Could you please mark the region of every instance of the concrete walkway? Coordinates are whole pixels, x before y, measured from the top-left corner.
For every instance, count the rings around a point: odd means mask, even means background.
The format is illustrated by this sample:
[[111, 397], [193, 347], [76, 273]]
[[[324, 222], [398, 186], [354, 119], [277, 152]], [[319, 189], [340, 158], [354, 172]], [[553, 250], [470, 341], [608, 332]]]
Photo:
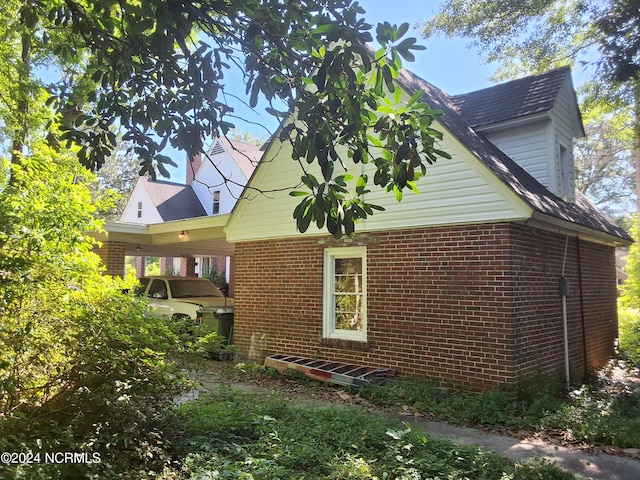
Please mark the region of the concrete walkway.
[[476, 445], [507, 457], [515, 461], [523, 461], [538, 458], [542, 458], [553, 462], [565, 470], [580, 475], [586, 479], [603, 480], [640, 480], [640, 459], [604, 454], [592, 454], [574, 449], [553, 445], [540, 441], [521, 440], [513, 437], [492, 434], [479, 430], [454, 426], [413, 417], [409, 418], [403, 417], [404, 421], [424, 431], [427, 436], [443, 437], [464, 445]]
[[[421, 417], [405, 416], [398, 414], [380, 413], [384, 416], [402, 421], [422, 430], [428, 436], [445, 438], [460, 444], [478, 446], [506, 457], [514, 461], [524, 461], [536, 459], [545, 459], [572, 473], [580, 475], [586, 479], [599, 480], [640, 480], [640, 459], [606, 454], [592, 454], [580, 450], [554, 445], [541, 441], [521, 440], [517, 438], [489, 433], [485, 431], [426, 420]], [[221, 385], [219, 376], [215, 374], [198, 376], [201, 384], [200, 388], [187, 394], [177, 401], [182, 402], [196, 399], [201, 395], [216, 389]], [[243, 387], [255, 390], [262, 390], [249, 387]]]

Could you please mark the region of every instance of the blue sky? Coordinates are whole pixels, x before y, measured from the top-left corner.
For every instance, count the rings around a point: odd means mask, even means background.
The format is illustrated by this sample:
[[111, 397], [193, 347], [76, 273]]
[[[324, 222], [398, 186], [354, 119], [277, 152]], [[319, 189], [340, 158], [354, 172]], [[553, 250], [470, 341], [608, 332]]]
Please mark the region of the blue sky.
[[392, 24], [410, 23], [411, 27], [407, 35], [416, 37], [421, 45], [425, 46], [426, 50], [416, 52], [416, 61], [405, 65], [412, 72], [450, 94], [460, 94], [484, 88], [492, 84], [488, 79], [496, 67], [482, 63], [478, 51], [469, 47], [469, 41], [464, 39], [450, 39], [439, 37], [426, 40], [420, 34], [419, 24], [432, 17], [442, 1], [418, 2], [414, 0], [360, 0], [360, 4], [366, 11], [365, 17], [370, 23], [375, 24], [386, 21]]
[[[409, 70], [448, 93], [457, 94], [476, 90], [492, 85], [488, 79], [495, 69], [494, 66], [483, 64], [477, 51], [468, 47], [468, 41], [461, 39], [434, 38], [427, 41], [420, 34], [418, 24], [431, 17], [441, 1], [423, 2], [429, 6], [416, 7], [417, 0], [361, 0], [360, 4], [366, 10], [365, 19], [374, 26], [373, 35], [375, 35], [375, 24], [386, 21], [392, 24], [410, 23], [411, 27], [407, 35], [416, 37], [419, 43], [426, 47], [426, 51], [415, 51], [416, 61], [404, 64]], [[238, 129], [266, 135], [264, 130], [259, 127], [237, 121]], [[270, 129], [277, 124], [262, 114], [256, 121], [265, 121]]]
[[[364, 18], [375, 27], [371, 34], [375, 34], [376, 23], [387, 21], [392, 24], [410, 23], [411, 27], [407, 35], [416, 37], [419, 43], [425, 46], [426, 50], [415, 52], [416, 61], [405, 65], [409, 70], [450, 94], [464, 93], [484, 88], [493, 84], [488, 80], [496, 67], [482, 63], [478, 51], [469, 47], [469, 40], [459, 39], [433, 38], [427, 41], [420, 35], [419, 24], [432, 16], [442, 1], [421, 2], [414, 0], [360, 0], [360, 4], [366, 11]], [[249, 118], [254, 122], [261, 123], [271, 130], [277, 129], [277, 121], [265, 113], [254, 114], [247, 109], [235, 108], [239, 117]], [[267, 137], [268, 133], [264, 128], [234, 119], [238, 132], [244, 131]], [[183, 166], [172, 172], [171, 181], [184, 182]], [[169, 153], [179, 164], [183, 163], [181, 152]], [[242, 81], [239, 77], [228, 76], [227, 85]]]

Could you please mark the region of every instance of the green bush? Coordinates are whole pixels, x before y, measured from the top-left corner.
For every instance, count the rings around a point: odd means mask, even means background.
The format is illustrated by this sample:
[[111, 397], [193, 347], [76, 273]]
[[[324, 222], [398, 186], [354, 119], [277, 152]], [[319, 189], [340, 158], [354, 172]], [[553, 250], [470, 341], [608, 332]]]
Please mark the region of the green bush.
[[34, 479], [82, 478], [91, 475], [97, 478], [135, 478], [134, 471], [161, 468], [166, 460], [164, 434], [165, 416], [174, 398], [186, 385], [174, 364], [166, 360], [166, 353], [178, 350], [179, 340], [167, 323], [143, 316], [147, 307], [134, 297], [125, 295], [121, 291], [133, 287], [120, 280], [102, 276], [100, 260], [92, 251], [94, 245], [85, 232], [99, 228], [93, 218], [89, 190], [79, 178], [90, 175], [72, 160], [41, 147], [42, 156], [25, 159], [22, 168], [15, 167], [13, 184], [0, 186], [0, 451], [45, 453], [66, 452], [96, 454], [101, 459], [98, 463], [11, 465], [0, 477]]
[[228, 291], [229, 285], [226, 279], [226, 275], [225, 271], [219, 272], [214, 268], [209, 268], [204, 271], [203, 276], [205, 278], [207, 278], [219, 288], [225, 295]]
[[637, 366], [640, 366], [640, 310], [629, 307], [620, 307], [618, 310], [619, 336], [619, 349], [621, 357]]

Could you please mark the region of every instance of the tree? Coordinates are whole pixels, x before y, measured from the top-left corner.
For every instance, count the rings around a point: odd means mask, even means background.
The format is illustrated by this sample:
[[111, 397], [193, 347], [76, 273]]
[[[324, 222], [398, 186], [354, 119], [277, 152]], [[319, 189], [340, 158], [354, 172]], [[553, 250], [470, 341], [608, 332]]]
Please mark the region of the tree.
[[[175, 163], [162, 152], [168, 145], [183, 150], [190, 159], [202, 151], [206, 137], [228, 134], [232, 128], [232, 97], [224, 77], [234, 67], [242, 72], [250, 105], [255, 108], [260, 97], [267, 100], [270, 112], [283, 117], [295, 111], [295, 119], [280, 130], [280, 139], [292, 143], [294, 161], [300, 164], [306, 193], [295, 213], [298, 227], [303, 232], [313, 220], [336, 236], [353, 233], [355, 222], [381, 208], [363, 200], [370, 182], [366, 174], [355, 178], [338, 172], [348, 170], [348, 164], [370, 162], [375, 164], [374, 184], [401, 197], [403, 189], [416, 189], [414, 182], [432, 161], [447, 155], [435, 147], [440, 134], [429, 127], [438, 113], [415, 99], [403, 103], [393, 81], [404, 61], [413, 60], [412, 50], [421, 49], [412, 38], [403, 38], [409, 25], [393, 26], [387, 23], [377, 26], [376, 38], [381, 47], [376, 53], [364, 46], [373, 39], [358, 3], [350, 0], [151, 0], [140, 3], [114, 0], [36, 0], [29, 2], [7, 1], [1, 27], [7, 41], [8, 82], [17, 93], [6, 111], [18, 112], [11, 135], [11, 162], [20, 163], [31, 133], [27, 128], [34, 90], [44, 93], [51, 111], [45, 133], [54, 148], [75, 148], [82, 165], [98, 170], [117, 147], [116, 127], [141, 161], [141, 174], [168, 176], [167, 166]], [[44, 90], [39, 75], [44, 67], [63, 73]], [[317, 161], [323, 176], [316, 179], [304, 166]], [[374, 130], [377, 136], [373, 142], [369, 134]]]
[[146, 305], [134, 297], [122, 293], [123, 288], [133, 286], [103, 275], [99, 257], [92, 252], [95, 242], [85, 232], [98, 228], [87, 184], [79, 179], [91, 177], [71, 153], [58, 154], [42, 142], [30, 143], [31, 156], [12, 166], [14, 182], [9, 183], [4, 167], [0, 179], [0, 450], [40, 453], [61, 451], [90, 452], [100, 455], [100, 463], [83, 465], [35, 463], [31, 465], [0, 464], [0, 478], [121, 478], [122, 470], [135, 466], [161, 469], [165, 459], [162, 430], [166, 412], [185, 385], [176, 365], [165, 360], [165, 355], [179, 348], [178, 339], [162, 320], [145, 317]]
[[577, 173], [576, 178], [576, 188], [582, 192], [593, 201], [595, 205], [604, 210], [622, 226], [628, 229], [632, 226], [635, 207], [635, 163], [633, 153], [629, 147], [633, 142], [631, 137], [632, 129], [627, 122], [619, 123], [623, 116], [619, 115], [612, 118], [603, 119], [598, 122], [589, 122], [585, 124], [586, 138], [582, 139], [576, 143], [575, 156]]
[[118, 220], [122, 214], [139, 177], [140, 161], [127, 145], [121, 145], [105, 162], [97, 173], [97, 181], [88, 184], [92, 194], [93, 202], [102, 206], [95, 213], [100, 218], [111, 220]]
[[637, 82], [640, 71], [640, 19], [638, 3], [634, 0], [618, 0], [608, 2], [607, 7], [596, 12], [596, 29], [600, 36], [600, 45], [602, 57], [601, 63], [610, 78], [620, 85], [629, 82]]
[[[604, 159], [607, 149], [594, 153], [593, 146], [604, 139], [604, 135], [583, 142], [576, 153], [588, 153], [587, 157], [576, 160], [583, 165], [581, 173], [593, 172], [594, 156], [600, 156], [599, 165], [607, 164], [609, 168], [625, 174], [624, 184], [631, 173], [627, 167], [628, 154], [620, 154], [620, 148], [633, 153], [640, 137], [637, 71], [639, 46], [637, 2], [625, 0], [592, 1], [576, 0], [537, 0], [525, 2], [518, 0], [497, 1], [493, 0], [447, 0], [434, 17], [425, 23], [423, 32], [427, 37], [440, 33], [449, 36], [466, 36], [483, 52], [485, 60], [501, 64], [494, 78], [513, 78], [524, 73], [537, 73], [562, 65], [581, 66], [591, 72], [591, 78], [581, 89], [581, 103], [587, 131], [607, 133], [609, 140], [616, 143], [615, 154]], [[607, 187], [593, 184], [594, 176], [578, 180], [588, 194]], [[630, 114], [636, 116], [632, 122], [626, 122]], [[635, 137], [628, 134], [635, 130]]]

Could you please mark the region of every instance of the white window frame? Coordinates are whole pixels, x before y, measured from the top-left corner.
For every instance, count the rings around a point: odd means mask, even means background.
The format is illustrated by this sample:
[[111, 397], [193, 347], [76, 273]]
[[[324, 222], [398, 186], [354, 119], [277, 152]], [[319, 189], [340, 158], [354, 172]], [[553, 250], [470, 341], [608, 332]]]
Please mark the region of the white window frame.
[[[323, 320], [323, 338], [339, 339], [362, 342], [367, 342], [367, 263], [366, 255], [367, 251], [365, 246], [356, 246], [352, 247], [344, 247], [328, 248], [324, 250]], [[335, 286], [335, 260], [342, 258], [360, 258], [362, 262], [362, 330], [358, 331], [341, 329], [336, 328], [335, 317], [335, 294], [334, 290]]]
[[571, 188], [572, 183], [571, 178], [572, 174], [571, 170], [572, 166], [570, 160], [570, 153], [566, 145], [560, 144], [559, 148], [560, 170], [560, 188], [561, 196], [565, 199], [572, 199]]

